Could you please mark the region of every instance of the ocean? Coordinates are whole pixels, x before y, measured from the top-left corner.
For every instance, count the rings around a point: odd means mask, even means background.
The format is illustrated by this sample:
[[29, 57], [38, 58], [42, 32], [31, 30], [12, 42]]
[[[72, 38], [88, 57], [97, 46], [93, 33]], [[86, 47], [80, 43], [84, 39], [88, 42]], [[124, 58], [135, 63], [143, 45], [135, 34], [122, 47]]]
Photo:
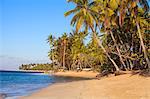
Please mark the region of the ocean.
[[14, 71], [0, 71], [0, 94], [6, 94], [7, 96], [7, 98], [12, 99], [16, 99], [12, 97], [24, 96], [28, 95], [34, 92], [51, 84], [55, 81], [54, 80], [52, 76], [41, 73], [26, 72]]

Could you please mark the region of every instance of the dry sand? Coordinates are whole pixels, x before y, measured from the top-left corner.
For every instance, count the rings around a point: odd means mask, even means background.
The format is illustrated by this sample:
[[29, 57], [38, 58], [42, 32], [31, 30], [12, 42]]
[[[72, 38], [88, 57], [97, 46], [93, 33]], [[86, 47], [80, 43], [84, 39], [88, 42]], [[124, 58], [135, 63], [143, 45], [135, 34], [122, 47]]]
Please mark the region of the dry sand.
[[[60, 72], [62, 73], [58, 73], [54, 74], [57, 76], [64, 77], [75, 77], [75, 79], [67, 82], [63, 82], [54, 84], [49, 86], [46, 88], [42, 89], [39, 91], [28, 96], [20, 98], [23, 99], [150, 99], [150, 78], [147, 77], [147, 78], [136, 75], [127, 74], [118, 76], [114, 76], [100, 79], [101, 80], [92, 79], [96, 77], [96, 73], [88, 72]], [[82, 79], [74, 80], [77, 78], [87, 78], [80, 80]]]

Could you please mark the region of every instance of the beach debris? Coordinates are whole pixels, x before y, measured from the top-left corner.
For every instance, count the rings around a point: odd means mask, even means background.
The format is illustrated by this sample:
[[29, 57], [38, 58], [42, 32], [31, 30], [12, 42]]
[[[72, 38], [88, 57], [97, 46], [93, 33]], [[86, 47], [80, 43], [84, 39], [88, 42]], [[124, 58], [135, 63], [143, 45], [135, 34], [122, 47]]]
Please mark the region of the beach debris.
[[107, 78], [110, 73], [108, 70], [103, 70], [102, 73], [97, 74], [96, 77], [98, 80], [102, 77], [106, 76]]
[[150, 77], [150, 69], [144, 69], [146, 70], [143, 70], [138, 74], [145, 77]]

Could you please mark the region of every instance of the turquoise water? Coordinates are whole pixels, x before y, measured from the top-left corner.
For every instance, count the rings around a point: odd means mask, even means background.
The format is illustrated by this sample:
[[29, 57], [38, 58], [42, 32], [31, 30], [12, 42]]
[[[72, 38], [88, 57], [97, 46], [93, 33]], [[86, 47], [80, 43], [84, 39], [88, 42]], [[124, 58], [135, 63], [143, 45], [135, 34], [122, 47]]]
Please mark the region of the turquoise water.
[[53, 77], [42, 73], [29, 73], [13, 71], [14, 72], [10, 71], [0, 71], [0, 93], [7, 94], [7, 97], [9, 97], [24, 96], [30, 94], [35, 91], [36, 91], [53, 83], [54, 81]]

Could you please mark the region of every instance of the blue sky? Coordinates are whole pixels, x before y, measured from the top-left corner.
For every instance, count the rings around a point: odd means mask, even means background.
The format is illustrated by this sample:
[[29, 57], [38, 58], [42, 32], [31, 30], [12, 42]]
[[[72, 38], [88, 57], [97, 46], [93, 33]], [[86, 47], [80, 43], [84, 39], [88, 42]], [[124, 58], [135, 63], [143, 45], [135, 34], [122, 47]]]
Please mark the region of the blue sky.
[[66, 0], [0, 0], [0, 67], [3, 69], [7, 68], [8, 69], [16, 69], [21, 63], [40, 62], [49, 62], [48, 58], [47, 57], [47, 53], [49, 49], [49, 47], [46, 41], [47, 38], [50, 33], [54, 34], [57, 38], [59, 36], [64, 32], [68, 32], [71, 30], [70, 21], [70, 17], [65, 18], [64, 16], [64, 12], [74, 7], [69, 5]]

